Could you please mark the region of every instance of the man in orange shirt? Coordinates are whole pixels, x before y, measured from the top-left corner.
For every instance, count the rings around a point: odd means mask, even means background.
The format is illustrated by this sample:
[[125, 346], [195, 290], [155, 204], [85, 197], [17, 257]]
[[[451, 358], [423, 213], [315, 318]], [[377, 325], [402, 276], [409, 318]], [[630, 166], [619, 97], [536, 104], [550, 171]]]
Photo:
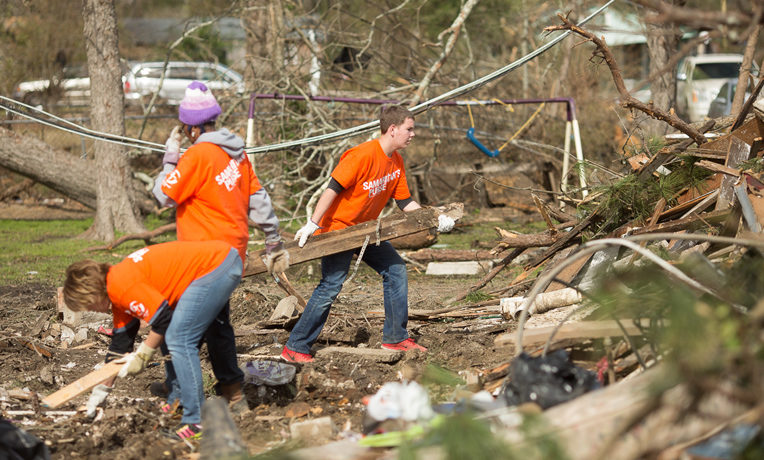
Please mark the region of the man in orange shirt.
[[[330, 183], [319, 199], [312, 217], [295, 235], [300, 247], [304, 246], [311, 235], [340, 229], [378, 218], [390, 198], [394, 198], [399, 208], [406, 213], [421, 208], [412, 198], [407, 185], [403, 160], [398, 151], [409, 145], [414, 136], [414, 117], [410, 111], [400, 106], [384, 106], [380, 112], [380, 138], [366, 142], [345, 152], [332, 173]], [[322, 257], [322, 278], [308, 302], [302, 315], [292, 330], [281, 356], [290, 362], [309, 362], [313, 360], [310, 352], [326, 321], [333, 301], [339, 293], [347, 276], [353, 255], [360, 252], [356, 249]], [[389, 242], [383, 242], [378, 245], [367, 245], [362, 259], [383, 277], [385, 319], [381, 347], [394, 350], [427, 350], [412, 340], [406, 329], [408, 319], [407, 276], [405, 263]], [[454, 220], [442, 214], [439, 218], [439, 231], [447, 232], [453, 228]]]
[[[63, 292], [66, 305], [74, 311], [87, 310], [113, 314], [114, 331], [106, 361], [110, 361], [131, 351], [142, 320], [151, 325], [151, 331], [135, 352], [128, 354], [118, 376], [134, 375], [142, 371], [160, 346], [166, 344], [172, 359], [172, 366], [167, 362], [166, 371], [175, 373], [173, 379], [178, 385], [171, 393], [183, 406], [182, 423], [168, 434], [177, 439], [197, 438], [201, 432], [201, 408], [204, 401], [204, 387], [198, 352], [198, 345], [205, 332], [219, 317], [219, 312], [226, 307], [228, 298], [240, 281], [243, 266], [237, 250], [224, 241], [188, 242], [175, 241], [146, 247], [134, 252], [121, 262], [113, 266], [89, 260], [74, 263], [67, 269]], [[94, 415], [97, 406], [103, 402], [111, 390], [113, 379], [95, 387], [88, 403], [89, 416]], [[235, 343], [228, 347], [236, 360]]]
[[[194, 80], [188, 87], [179, 107], [179, 119], [182, 125], [173, 130], [166, 144], [166, 152], [163, 159], [163, 170], [155, 180], [154, 195], [162, 206], [176, 206], [177, 238], [181, 241], [223, 240], [234, 246], [245, 264], [249, 237], [248, 217], [265, 232], [266, 265], [271, 273], [280, 273], [288, 269], [288, 256], [279, 233], [279, 223], [266, 190], [262, 187], [244, 150], [243, 140], [225, 128], [217, 129], [215, 120], [222, 111], [213, 95], [203, 83]], [[233, 353], [225, 348], [233, 343], [233, 330], [229, 322], [230, 304], [226, 303], [225, 307], [205, 335], [207, 346], [221, 393], [231, 404], [244, 400], [241, 388], [243, 376]], [[184, 134], [193, 145], [181, 155], [179, 146]], [[158, 394], [168, 390], [168, 381], [161, 390], [152, 385], [152, 392]], [[233, 360], [222, 359], [233, 356]]]

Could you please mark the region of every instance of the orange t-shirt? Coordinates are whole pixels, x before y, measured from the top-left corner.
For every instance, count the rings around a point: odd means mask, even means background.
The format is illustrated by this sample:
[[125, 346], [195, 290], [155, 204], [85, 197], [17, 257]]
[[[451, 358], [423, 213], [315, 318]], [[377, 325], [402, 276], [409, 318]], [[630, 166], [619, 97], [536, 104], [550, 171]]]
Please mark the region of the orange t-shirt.
[[249, 197], [262, 187], [246, 155], [242, 155], [241, 161], [234, 160], [221, 148], [213, 143], [202, 142], [193, 146], [186, 151], [174, 171], [167, 175], [161, 186], [162, 191], [177, 203], [177, 238], [181, 241], [194, 241], [223, 240], [235, 246], [244, 262], [249, 238], [248, 221]]
[[389, 158], [384, 152], [377, 138], [347, 150], [341, 157], [338, 164], [332, 173], [332, 177], [344, 188], [326, 212], [318, 224], [322, 227], [316, 233], [324, 233], [376, 219], [384, 208], [391, 197], [397, 200], [407, 199], [411, 196], [406, 180], [404, 164], [401, 156], [396, 150]]
[[187, 242], [175, 241], [150, 246], [135, 251], [122, 261], [109, 269], [107, 276], [107, 294], [112, 303], [113, 320], [115, 331], [125, 327], [136, 318], [150, 323], [166, 299], [173, 310], [181, 296], [193, 281], [211, 272], [223, 262], [233, 248], [229, 243], [221, 241]]

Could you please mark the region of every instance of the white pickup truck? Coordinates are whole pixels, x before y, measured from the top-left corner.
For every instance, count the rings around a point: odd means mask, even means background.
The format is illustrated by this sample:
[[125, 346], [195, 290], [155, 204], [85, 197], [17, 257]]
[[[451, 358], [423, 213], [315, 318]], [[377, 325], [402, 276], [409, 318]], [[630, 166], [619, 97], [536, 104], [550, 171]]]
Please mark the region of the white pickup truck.
[[[677, 114], [684, 119], [693, 122], [702, 121], [708, 113], [711, 102], [717, 95], [722, 85], [731, 79], [738, 78], [743, 57], [741, 54], [706, 54], [686, 57], [679, 65], [677, 75], [677, 93], [676, 102]], [[753, 74], [758, 75], [758, 67], [754, 64]]]

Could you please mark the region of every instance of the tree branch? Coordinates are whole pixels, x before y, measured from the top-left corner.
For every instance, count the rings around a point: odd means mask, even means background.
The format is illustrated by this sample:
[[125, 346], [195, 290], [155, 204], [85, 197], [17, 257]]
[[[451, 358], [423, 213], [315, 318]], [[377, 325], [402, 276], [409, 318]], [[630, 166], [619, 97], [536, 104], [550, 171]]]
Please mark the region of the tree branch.
[[639, 110], [652, 117], [665, 122], [674, 128], [690, 137], [699, 145], [705, 144], [706, 140], [702, 133], [687, 123], [683, 121], [672, 112], [668, 113], [655, 107], [652, 103], [645, 104], [633, 97], [626, 88], [620, 69], [614, 57], [609, 48], [601, 38], [597, 37], [591, 32], [581, 28], [569, 21], [566, 16], [557, 13], [563, 24], [555, 26], [549, 26], [544, 29], [546, 31], [569, 30], [581, 36], [594, 43], [601, 57], [607, 64], [611, 72], [615, 86], [621, 97], [622, 107]]
[[440, 42], [443, 36], [448, 33], [451, 34], [437, 61], [432, 65], [423, 78], [412, 100], [411, 105], [415, 105], [420, 102], [432, 79], [452, 52], [459, 35], [461, 28], [474, 7], [480, 0], [467, 0], [462, 7], [459, 13], [449, 28], [441, 32], [438, 37]]

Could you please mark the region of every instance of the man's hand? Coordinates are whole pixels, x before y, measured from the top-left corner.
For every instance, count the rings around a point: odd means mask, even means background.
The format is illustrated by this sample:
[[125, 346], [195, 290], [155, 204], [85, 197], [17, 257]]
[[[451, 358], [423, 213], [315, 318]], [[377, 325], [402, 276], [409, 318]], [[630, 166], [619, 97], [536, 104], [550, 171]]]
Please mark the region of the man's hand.
[[450, 232], [453, 228], [455, 224], [455, 220], [449, 216], [445, 214], [441, 214], [438, 218], [438, 226], [437, 230], [441, 233], [446, 233]]
[[270, 243], [266, 242], [265, 247], [266, 254], [264, 262], [269, 273], [272, 274], [285, 272], [289, 266], [289, 254], [284, 247], [283, 241], [279, 240], [278, 242]]
[[175, 126], [167, 140], [165, 146], [165, 153], [163, 159], [163, 165], [168, 164], [177, 165], [180, 157], [180, 143], [182, 140], [182, 134], [179, 126]]
[[149, 346], [142, 342], [137, 351], [130, 354], [125, 358], [125, 363], [120, 370], [117, 377], [123, 378], [128, 375], [134, 375], [139, 373], [144, 370], [146, 366], [153, 356], [157, 349], [149, 347]]
[[112, 388], [103, 384], [97, 384], [93, 389], [86, 405], [86, 416], [91, 419], [95, 417], [96, 413], [96, 408], [103, 403], [111, 392]]
[[299, 229], [295, 234], [294, 239], [295, 241], [299, 240], [298, 246], [302, 248], [306, 244], [307, 240], [316, 230], [320, 228], [316, 223], [309, 219], [306, 225]]

